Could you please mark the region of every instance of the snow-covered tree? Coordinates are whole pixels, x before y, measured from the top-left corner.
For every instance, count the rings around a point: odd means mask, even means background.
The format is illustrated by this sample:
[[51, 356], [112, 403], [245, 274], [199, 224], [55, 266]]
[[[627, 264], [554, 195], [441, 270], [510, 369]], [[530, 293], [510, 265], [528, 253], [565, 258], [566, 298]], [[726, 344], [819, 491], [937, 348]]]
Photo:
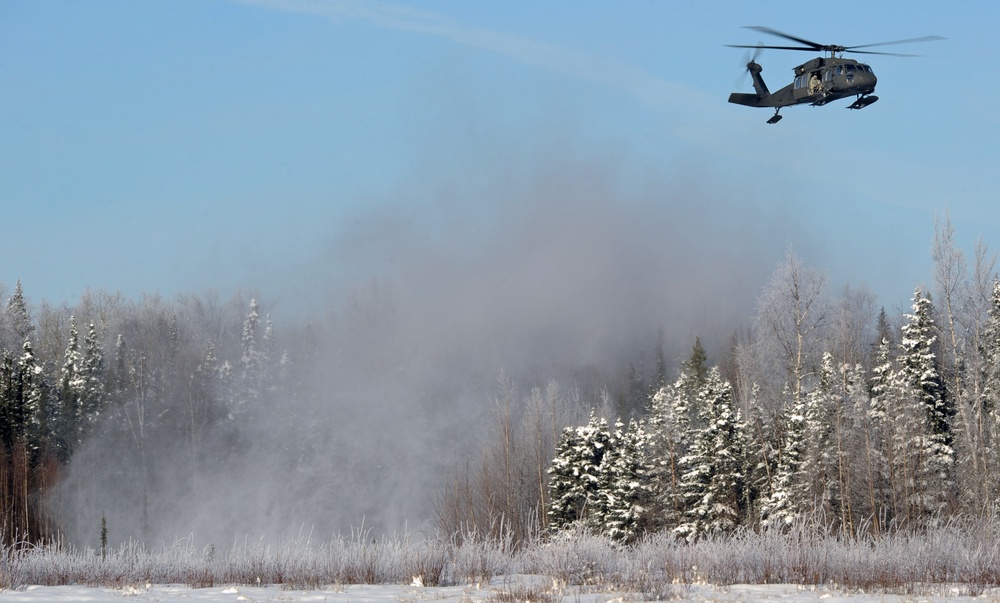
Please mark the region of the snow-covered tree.
[[234, 416], [241, 415], [251, 415], [257, 411], [266, 387], [264, 381], [267, 366], [262, 342], [258, 341], [259, 337], [260, 321], [259, 306], [256, 298], [252, 298], [243, 324], [242, 337], [242, 354], [239, 360], [236, 389], [231, 405], [231, 412]]
[[908, 504], [914, 512], [935, 514], [943, 510], [952, 495], [954, 460], [952, 425], [954, 409], [938, 367], [938, 361], [936, 352], [937, 334], [933, 316], [934, 309], [931, 300], [918, 289], [914, 293], [913, 313], [905, 316], [908, 321], [903, 327], [898, 358], [900, 387], [904, 404], [914, 405], [913, 414], [923, 419], [906, 435], [910, 441], [905, 448], [916, 457], [912, 475], [913, 491]]
[[648, 437], [641, 422], [631, 421], [626, 430], [620, 419], [616, 424], [607, 452], [601, 461], [602, 532], [615, 541], [632, 542], [643, 533], [643, 523], [650, 500], [650, 469], [646, 456]]
[[548, 515], [550, 528], [555, 531], [563, 530], [578, 522], [583, 522], [589, 526], [602, 525], [604, 516], [604, 503], [602, 499], [603, 473], [601, 465], [610, 445], [611, 437], [606, 420], [592, 413], [586, 426], [565, 428], [556, 449], [556, 454], [549, 469], [550, 474]]
[[8, 300], [6, 308], [7, 317], [11, 324], [16, 338], [16, 344], [19, 344], [30, 337], [35, 328], [30, 315], [23, 293], [22, 285], [20, 280], [18, 280], [15, 287], [15, 291]]
[[22, 351], [18, 364], [21, 394], [26, 421], [26, 432], [30, 448], [34, 451], [40, 450], [46, 446], [51, 435], [51, 415], [48, 403], [48, 390], [43, 370], [38, 364], [30, 339], [26, 339], [23, 344]]
[[[886, 527], [882, 524], [889, 510], [894, 507], [892, 496], [892, 468], [896, 466], [891, 434], [894, 415], [892, 411], [892, 384], [894, 372], [893, 361], [891, 357], [891, 343], [885, 330], [878, 328], [877, 332], [881, 333], [882, 337], [875, 350], [869, 386], [869, 401], [866, 413], [864, 459], [865, 457], [865, 478], [867, 503], [872, 515], [875, 531], [881, 531]], [[885, 313], [883, 309], [879, 325], [888, 325], [884, 320]]]
[[87, 383], [83, 367], [83, 355], [80, 350], [79, 339], [75, 318], [71, 316], [68, 341], [60, 371], [57, 392], [59, 402], [56, 419], [56, 444], [64, 458], [68, 459], [75, 447], [79, 444], [82, 434], [84, 416], [82, 405]]
[[691, 379], [682, 372], [676, 382], [661, 388], [652, 396], [650, 402], [648, 432], [652, 496], [656, 513], [649, 518], [654, 529], [664, 528], [671, 529], [680, 524], [684, 510], [684, 500], [681, 486], [682, 476], [685, 472], [680, 460], [688, 456], [689, 419], [688, 414], [687, 384]]
[[835, 425], [843, 419], [841, 407], [843, 392], [838, 391], [838, 373], [834, 366], [833, 354], [827, 352], [822, 357], [819, 380], [805, 397], [806, 455], [801, 469], [808, 479], [808, 490], [805, 502], [810, 511], [824, 514], [830, 519], [836, 516], [841, 504], [838, 480], [841, 474], [835, 443]]
[[807, 420], [808, 411], [806, 397], [802, 397], [786, 406], [786, 413], [784, 429], [784, 439], [770, 495], [761, 505], [761, 522], [763, 526], [786, 527], [796, 520], [807, 508], [809, 491], [806, 474], [803, 469], [808, 454], [807, 439], [809, 430]]
[[676, 534], [691, 541], [704, 534], [731, 531], [737, 527], [741, 519], [741, 507], [745, 499], [743, 477], [743, 441], [741, 420], [733, 405], [732, 390], [728, 382], [723, 382], [716, 366], [708, 371], [705, 383], [699, 391], [699, 406], [704, 426], [695, 431], [690, 454], [681, 461], [688, 469], [682, 478], [682, 486], [687, 506], [684, 522], [674, 530]]
[[105, 405], [104, 368], [103, 353], [95, 324], [91, 322], [84, 340], [84, 354], [81, 369], [81, 377], [84, 381], [80, 396], [80, 407], [82, 422], [88, 431], [95, 424]]

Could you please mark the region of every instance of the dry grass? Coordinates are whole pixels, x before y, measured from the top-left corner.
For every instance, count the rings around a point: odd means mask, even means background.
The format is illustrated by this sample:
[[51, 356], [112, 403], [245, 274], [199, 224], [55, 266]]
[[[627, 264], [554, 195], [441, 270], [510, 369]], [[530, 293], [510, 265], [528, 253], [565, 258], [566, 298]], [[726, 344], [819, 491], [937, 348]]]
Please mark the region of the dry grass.
[[155, 552], [133, 542], [106, 550], [76, 549], [57, 542], [45, 546], [13, 545], [0, 548], [0, 588], [16, 588], [31, 584], [48, 585], [77, 584], [114, 587], [139, 586], [148, 583], [183, 583], [197, 588], [221, 584], [279, 584], [294, 588], [313, 588], [330, 584], [410, 584], [416, 577], [426, 586], [480, 583], [495, 577], [523, 574], [545, 577], [545, 584], [510, 582], [493, 594], [489, 603], [553, 603], [559, 596], [556, 587], [629, 593], [648, 601], [674, 599], [692, 584], [782, 583], [829, 586], [847, 591], [917, 594], [947, 585], [973, 596], [1000, 585], [1000, 519], [994, 516], [953, 522], [929, 531], [872, 536], [848, 537], [799, 527], [791, 531], [742, 532], [684, 543], [665, 534], [653, 535], [627, 547], [582, 531], [515, 546], [508, 540], [449, 539], [398, 537], [373, 541], [367, 532], [317, 545], [304, 538], [271, 544], [263, 541], [238, 543], [226, 550], [196, 546], [190, 537]]

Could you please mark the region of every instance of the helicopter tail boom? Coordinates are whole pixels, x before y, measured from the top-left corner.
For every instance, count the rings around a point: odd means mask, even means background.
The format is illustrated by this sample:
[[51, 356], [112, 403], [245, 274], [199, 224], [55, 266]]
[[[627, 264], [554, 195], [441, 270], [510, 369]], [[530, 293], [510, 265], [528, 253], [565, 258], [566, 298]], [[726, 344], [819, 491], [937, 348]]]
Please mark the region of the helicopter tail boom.
[[731, 93], [727, 102], [753, 107], [761, 107], [761, 97], [756, 94], [736, 93]]

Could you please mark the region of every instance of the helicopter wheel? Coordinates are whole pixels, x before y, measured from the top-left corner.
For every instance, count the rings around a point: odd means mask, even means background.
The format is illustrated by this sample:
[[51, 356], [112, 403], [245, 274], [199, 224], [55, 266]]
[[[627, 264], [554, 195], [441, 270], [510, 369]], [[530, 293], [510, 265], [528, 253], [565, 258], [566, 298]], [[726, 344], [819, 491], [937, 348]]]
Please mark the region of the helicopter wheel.
[[770, 124], [774, 124], [781, 120], [783, 116], [782, 117], [779, 113], [780, 108], [775, 110], [775, 115], [770, 118], [766, 123]]

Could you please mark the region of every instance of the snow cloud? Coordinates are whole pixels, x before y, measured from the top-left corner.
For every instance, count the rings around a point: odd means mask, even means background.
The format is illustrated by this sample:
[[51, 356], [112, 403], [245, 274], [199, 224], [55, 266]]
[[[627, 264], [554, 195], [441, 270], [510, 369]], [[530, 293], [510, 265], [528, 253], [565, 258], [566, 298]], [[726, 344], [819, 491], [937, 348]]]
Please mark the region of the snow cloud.
[[[734, 330], [748, 323], [757, 290], [784, 251], [788, 219], [734, 198], [695, 162], [667, 169], [641, 165], [628, 155], [586, 151], [569, 130], [541, 127], [532, 137], [455, 123], [439, 132], [435, 148], [448, 151], [414, 161], [412, 171], [348, 220], [332, 226], [329, 247], [308, 265], [288, 267], [275, 305], [276, 329], [292, 351], [301, 379], [295, 396], [280, 391], [268, 397], [252, 428], [237, 439], [250, 444], [226, 461], [191, 471], [184, 442], [161, 442], [145, 452], [151, 467], [147, 490], [125, 499], [119, 483], [138, 459], [106, 458], [107, 444], [98, 437], [75, 455], [61, 495], [70, 539], [94, 545], [101, 519], [79, 509], [109, 513], [112, 539], [145, 533], [155, 544], [191, 534], [199, 542], [227, 543], [244, 537], [291, 538], [303, 530], [321, 539], [363, 526], [379, 532], [433, 528], [434, 494], [451, 467], [467, 461], [481, 439], [501, 370], [517, 383], [519, 397], [552, 379], [581, 390], [584, 404], [597, 404], [600, 387], [615, 391], [628, 364], [651, 366], [658, 329], [663, 328], [669, 361], [685, 358], [698, 335], [715, 361]], [[226, 433], [213, 433], [211, 446], [227, 447]]]

